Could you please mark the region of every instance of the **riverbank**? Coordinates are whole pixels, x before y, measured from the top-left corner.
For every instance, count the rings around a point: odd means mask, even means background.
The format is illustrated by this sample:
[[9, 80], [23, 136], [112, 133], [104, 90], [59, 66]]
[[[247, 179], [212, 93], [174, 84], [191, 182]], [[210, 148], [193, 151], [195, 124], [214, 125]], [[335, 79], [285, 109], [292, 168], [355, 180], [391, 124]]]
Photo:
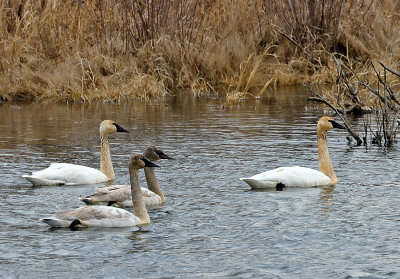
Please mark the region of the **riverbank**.
[[331, 57], [333, 52], [346, 61], [353, 70], [359, 72], [368, 71], [371, 64], [380, 61], [398, 70], [400, 29], [399, 16], [400, 7], [393, 0], [377, 1], [348, 1], [336, 0], [324, 1], [324, 7], [317, 1], [272, 0], [202, 1], [198, 0], [114, 1], [90, 0], [86, 1], [72, 0], [12, 1], [0, 0], [2, 11], [0, 15], [2, 37], [0, 43], [0, 100], [68, 101], [81, 102], [101, 100], [117, 101], [121, 99], [145, 99], [163, 96], [176, 88], [189, 88], [196, 94], [219, 91], [228, 96], [233, 102], [240, 97], [260, 95], [269, 87], [301, 84], [305, 82], [322, 83], [335, 83], [337, 69]]

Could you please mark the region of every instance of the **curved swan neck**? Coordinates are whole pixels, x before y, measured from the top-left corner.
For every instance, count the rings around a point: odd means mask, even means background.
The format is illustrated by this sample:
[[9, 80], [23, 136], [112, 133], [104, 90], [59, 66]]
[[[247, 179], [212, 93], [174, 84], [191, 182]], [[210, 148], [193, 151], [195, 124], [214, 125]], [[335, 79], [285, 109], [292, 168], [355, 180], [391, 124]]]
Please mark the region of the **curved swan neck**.
[[141, 190], [139, 183], [138, 170], [134, 168], [130, 168], [130, 175], [131, 189], [133, 205], [134, 215], [138, 217], [141, 221], [141, 225], [150, 223], [150, 219], [145, 205], [144, 199], [142, 195]]
[[108, 138], [105, 134], [100, 136], [101, 141], [100, 160], [100, 171], [105, 174], [108, 178], [108, 180], [114, 180], [115, 176], [112, 164]]
[[165, 203], [165, 198], [162, 190], [155, 175], [155, 173], [154, 168], [149, 167], [145, 167], [144, 170], [148, 187], [148, 189], [161, 197], [163, 203], [164, 201]]
[[335, 184], [339, 181], [338, 180], [334, 171], [333, 168], [328, 149], [326, 136], [328, 131], [317, 128], [318, 153], [319, 161], [319, 165], [320, 171], [326, 175], [330, 178], [332, 183]]

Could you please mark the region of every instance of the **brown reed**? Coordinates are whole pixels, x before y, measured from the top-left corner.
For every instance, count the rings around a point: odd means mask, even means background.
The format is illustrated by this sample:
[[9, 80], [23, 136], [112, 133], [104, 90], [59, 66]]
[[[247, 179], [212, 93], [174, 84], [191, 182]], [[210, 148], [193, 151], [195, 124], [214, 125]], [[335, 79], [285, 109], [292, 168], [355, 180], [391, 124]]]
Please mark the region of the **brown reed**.
[[0, 96], [1, 100], [30, 99], [40, 101], [64, 101], [83, 102], [101, 100], [117, 101], [139, 98], [144, 99], [164, 96], [177, 88], [191, 88], [195, 94], [219, 92], [222, 87], [228, 96], [229, 104], [233, 104], [243, 98], [260, 96], [271, 86], [297, 85], [306, 82], [325, 83], [334, 82], [336, 68], [330, 58], [333, 52], [345, 56], [354, 71], [360, 70], [368, 63], [380, 60], [396, 70], [399, 57], [399, 6], [395, 0], [306, 0], [147, 0], [39, 0], [0, 0]]

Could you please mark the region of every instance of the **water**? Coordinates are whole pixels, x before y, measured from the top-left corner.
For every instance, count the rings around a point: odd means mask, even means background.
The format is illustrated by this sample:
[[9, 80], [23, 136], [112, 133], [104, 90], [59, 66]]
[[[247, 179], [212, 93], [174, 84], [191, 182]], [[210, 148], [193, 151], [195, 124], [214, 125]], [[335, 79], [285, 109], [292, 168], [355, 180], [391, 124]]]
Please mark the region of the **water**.
[[[172, 97], [163, 104], [138, 102], [127, 104], [33, 104], [7, 103], [0, 105], [0, 196], [2, 201], [0, 213], [0, 278], [294, 278], [400, 278], [400, 250], [398, 233], [400, 228], [399, 173], [397, 168], [400, 154], [397, 145], [389, 149], [354, 147], [348, 146], [345, 131], [333, 130], [328, 133], [328, 144], [339, 183], [333, 187], [300, 189], [286, 189], [282, 191], [251, 191], [239, 178], [280, 166], [300, 165], [318, 169], [315, 128], [321, 112], [307, 108], [304, 93], [297, 88], [286, 92], [271, 92], [269, 97], [258, 102], [249, 102], [230, 110], [222, 109], [219, 99], [197, 99], [184, 94]], [[162, 167], [156, 173], [167, 199], [166, 206], [149, 209], [152, 224], [142, 231], [135, 228], [112, 229], [92, 228], [75, 231], [67, 229], [51, 229], [37, 219], [62, 210], [82, 206], [78, 198], [93, 192], [93, 185], [48, 187], [33, 187], [20, 176], [43, 168], [56, 161], [76, 163], [99, 168], [98, 125], [102, 119], [111, 119], [130, 130], [132, 134], [114, 134], [111, 139], [111, 149], [117, 184], [129, 184], [127, 165], [130, 154], [140, 153], [151, 143], [178, 160], [158, 162]], [[140, 183], [145, 186], [143, 172]]]

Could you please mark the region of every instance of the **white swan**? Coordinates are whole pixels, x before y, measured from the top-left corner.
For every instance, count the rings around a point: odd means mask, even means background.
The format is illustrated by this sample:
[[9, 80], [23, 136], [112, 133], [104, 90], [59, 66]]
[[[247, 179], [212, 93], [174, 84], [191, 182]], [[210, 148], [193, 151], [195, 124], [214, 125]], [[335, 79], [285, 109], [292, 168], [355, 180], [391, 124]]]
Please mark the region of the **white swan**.
[[335, 121], [330, 117], [324, 116], [319, 119], [317, 126], [317, 135], [318, 147], [319, 165], [320, 171], [312, 169], [297, 166], [293, 167], [282, 167], [261, 173], [248, 178], [239, 178], [248, 184], [252, 189], [273, 188], [280, 190], [284, 187], [310, 187], [330, 185], [338, 183], [338, 180], [334, 172], [328, 150], [326, 139], [327, 131], [333, 128], [347, 129]]
[[105, 120], [101, 122], [99, 131], [100, 133], [101, 146], [100, 157], [100, 170], [80, 165], [65, 163], [53, 163], [47, 168], [37, 172], [33, 172], [32, 175], [24, 175], [22, 176], [34, 185], [66, 185], [89, 184], [100, 183], [115, 179], [115, 176], [111, 159], [108, 136], [113, 133], [118, 132], [124, 132], [129, 133], [129, 131], [123, 128], [116, 123], [110, 120]]
[[138, 174], [139, 169], [146, 167], [158, 167], [157, 165], [149, 161], [141, 154], [131, 156], [129, 164], [131, 195], [133, 202], [133, 208], [134, 214], [124, 209], [107, 206], [85, 206], [68, 211], [55, 214], [50, 217], [41, 219], [39, 220], [53, 227], [67, 227], [71, 228], [82, 227], [117, 227], [146, 226], [151, 222], [141, 193]]
[[[85, 197], [80, 199], [86, 204], [91, 205], [97, 204], [112, 205], [116, 204], [121, 207], [132, 207], [133, 205], [131, 197], [131, 189], [129, 185], [114, 185], [101, 188], [96, 188], [97, 193]], [[146, 167], [144, 170], [148, 187], [148, 189], [141, 187], [142, 193], [146, 206], [160, 205], [165, 203], [165, 197], [156, 177], [154, 172], [154, 168]], [[167, 155], [161, 150], [154, 146], [150, 146], [144, 151], [143, 155], [150, 161], [154, 162], [160, 159], [174, 159]]]

